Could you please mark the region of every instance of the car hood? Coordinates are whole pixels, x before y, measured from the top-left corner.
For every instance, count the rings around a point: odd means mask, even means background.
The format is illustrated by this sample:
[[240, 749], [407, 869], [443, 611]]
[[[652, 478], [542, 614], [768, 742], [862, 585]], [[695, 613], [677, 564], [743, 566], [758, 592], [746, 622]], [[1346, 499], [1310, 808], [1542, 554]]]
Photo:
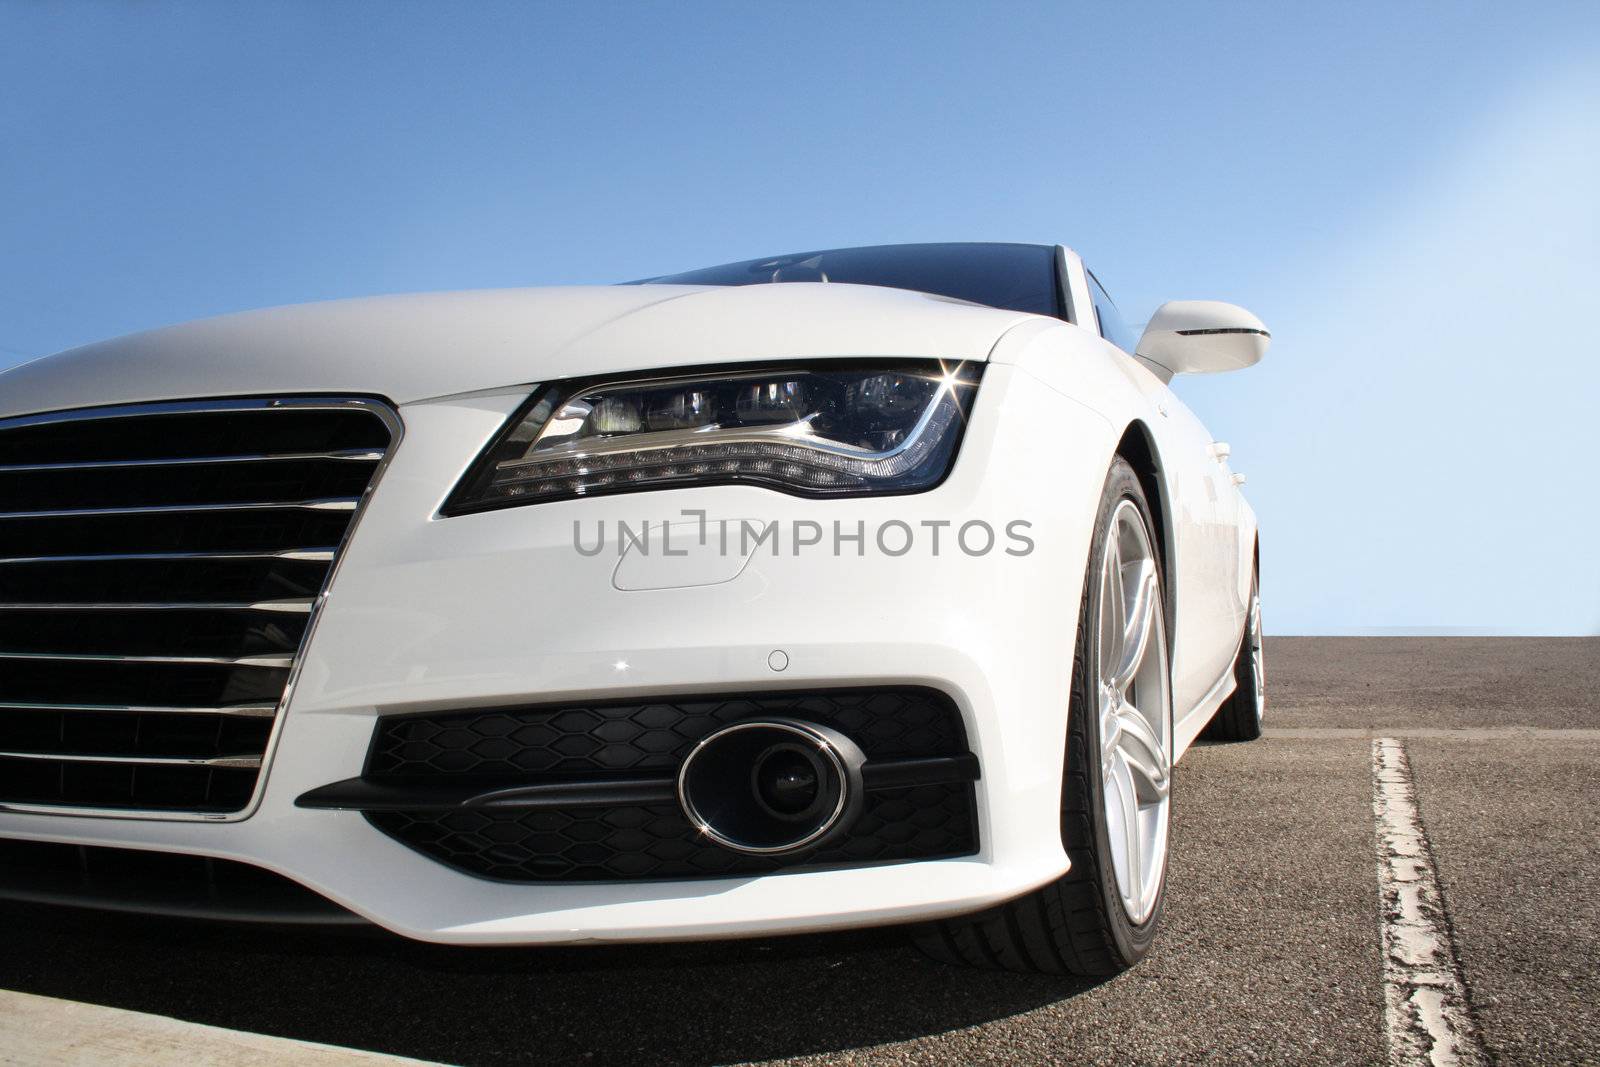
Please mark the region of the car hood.
[[0, 417], [99, 405], [281, 393], [373, 394], [400, 403], [581, 375], [790, 358], [869, 356], [926, 356], [983, 361], [1005, 330], [1030, 316], [902, 290], [843, 284], [790, 283], [738, 287], [594, 286], [403, 295], [290, 306], [217, 317], [99, 342], [0, 372]]

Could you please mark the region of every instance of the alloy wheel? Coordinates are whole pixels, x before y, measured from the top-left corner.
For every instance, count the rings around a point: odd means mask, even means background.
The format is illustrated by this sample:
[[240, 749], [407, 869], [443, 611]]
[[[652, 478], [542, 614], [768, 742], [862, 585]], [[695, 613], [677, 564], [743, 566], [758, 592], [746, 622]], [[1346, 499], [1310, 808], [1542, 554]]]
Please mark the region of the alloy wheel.
[[1139, 926], [1150, 917], [1161, 891], [1167, 849], [1171, 778], [1171, 698], [1166, 639], [1157, 562], [1148, 528], [1136, 504], [1123, 499], [1112, 514], [1102, 569], [1098, 627], [1101, 782], [1112, 863], [1120, 898], [1130, 921]]

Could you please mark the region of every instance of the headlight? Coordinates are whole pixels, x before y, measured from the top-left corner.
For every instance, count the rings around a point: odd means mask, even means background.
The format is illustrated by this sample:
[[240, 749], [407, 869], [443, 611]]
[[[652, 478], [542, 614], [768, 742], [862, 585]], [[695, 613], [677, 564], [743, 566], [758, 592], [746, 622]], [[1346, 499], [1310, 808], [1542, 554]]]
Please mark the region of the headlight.
[[807, 496], [915, 492], [939, 483], [951, 466], [981, 372], [980, 364], [896, 359], [867, 365], [773, 366], [633, 380], [587, 378], [539, 387], [469, 472], [444, 507], [447, 515], [581, 496], [695, 485], [750, 483]]

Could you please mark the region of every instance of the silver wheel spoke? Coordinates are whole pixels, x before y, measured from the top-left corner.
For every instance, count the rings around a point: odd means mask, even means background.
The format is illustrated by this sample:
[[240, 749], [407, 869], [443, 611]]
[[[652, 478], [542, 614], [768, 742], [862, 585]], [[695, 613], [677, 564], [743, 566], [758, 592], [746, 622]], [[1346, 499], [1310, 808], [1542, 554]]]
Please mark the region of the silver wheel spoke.
[[1135, 566], [1135, 575], [1131, 583], [1126, 573], [1122, 575], [1124, 588], [1131, 586], [1133, 590], [1133, 599], [1124, 616], [1121, 657], [1110, 680], [1112, 687], [1125, 692], [1141, 665], [1149, 645], [1155, 612], [1155, 604], [1158, 588], [1153, 560], [1141, 560]]
[[1099, 632], [1100, 677], [1108, 681], [1112, 678], [1123, 655], [1123, 640], [1126, 622], [1123, 614], [1125, 601], [1121, 581], [1121, 566], [1120, 551], [1114, 536], [1107, 540], [1105, 561], [1102, 569]]
[[1115, 694], [1107, 690], [1102, 692], [1099, 713], [1101, 748], [1101, 761], [1104, 774], [1108, 775], [1118, 747], [1117, 733], [1120, 727]]
[[1146, 786], [1140, 792], [1147, 802], [1155, 802], [1166, 798], [1170, 791], [1169, 776], [1164, 766], [1165, 759], [1160, 742], [1142, 715], [1130, 705], [1125, 705], [1118, 719], [1117, 743], [1132, 772]]
[[[1137, 905], [1142, 881], [1143, 845], [1137, 797], [1132, 775], [1124, 759], [1116, 759], [1114, 764], [1111, 786], [1115, 790], [1123, 815], [1121, 828], [1128, 886], [1134, 887], [1134, 894], [1130, 895], [1125, 887], [1122, 892], [1126, 903]], [[1134, 916], [1136, 922], [1140, 916]]]

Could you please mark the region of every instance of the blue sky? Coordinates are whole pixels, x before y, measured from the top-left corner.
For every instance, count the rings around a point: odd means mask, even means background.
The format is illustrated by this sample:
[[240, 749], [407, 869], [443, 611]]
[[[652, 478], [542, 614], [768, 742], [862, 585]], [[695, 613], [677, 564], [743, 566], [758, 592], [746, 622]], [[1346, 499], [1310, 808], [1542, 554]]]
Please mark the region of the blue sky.
[[0, 0], [0, 366], [120, 332], [249, 307], [390, 291], [612, 281], [806, 247], [924, 240], [1059, 241], [1080, 250], [1135, 321], [1169, 297], [1232, 299], [1260, 313], [1277, 337], [1267, 364], [1178, 386], [1233, 452], [1263, 521], [1269, 630], [1308, 633], [1405, 629], [1523, 633], [1600, 633], [1600, 416], [1592, 323], [1600, 266], [1600, 7], [1593, 3], [1485, 4], [439, 4], [37, 4]]

